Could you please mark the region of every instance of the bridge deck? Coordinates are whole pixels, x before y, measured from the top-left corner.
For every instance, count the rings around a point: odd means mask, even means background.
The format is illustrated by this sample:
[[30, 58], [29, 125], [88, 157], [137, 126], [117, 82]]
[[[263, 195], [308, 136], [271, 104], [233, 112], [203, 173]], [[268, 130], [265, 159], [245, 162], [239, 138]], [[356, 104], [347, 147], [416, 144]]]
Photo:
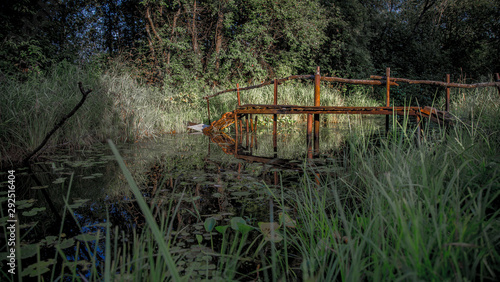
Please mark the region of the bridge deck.
[[338, 114], [352, 114], [375, 115], [390, 115], [394, 114], [401, 115], [417, 116], [425, 118], [429, 118], [433, 121], [440, 123], [449, 122], [453, 121], [453, 119], [447, 112], [438, 110], [431, 107], [355, 107], [329, 106], [306, 106], [284, 105], [270, 105], [248, 104], [246, 105], [237, 106], [233, 112], [228, 112], [222, 115], [220, 119], [215, 121], [207, 128], [203, 130], [206, 134], [212, 131], [219, 131], [233, 124], [235, 120], [235, 114], [240, 117], [252, 114]]
[[235, 112], [239, 114], [358, 114], [381, 115], [392, 115], [393, 113], [400, 115], [429, 115], [421, 111], [423, 109], [419, 107], [348, 107], [326, 106], [306, 106], [284, 105], [270, 105], [248, 104], [246, 105], [238, 106]]

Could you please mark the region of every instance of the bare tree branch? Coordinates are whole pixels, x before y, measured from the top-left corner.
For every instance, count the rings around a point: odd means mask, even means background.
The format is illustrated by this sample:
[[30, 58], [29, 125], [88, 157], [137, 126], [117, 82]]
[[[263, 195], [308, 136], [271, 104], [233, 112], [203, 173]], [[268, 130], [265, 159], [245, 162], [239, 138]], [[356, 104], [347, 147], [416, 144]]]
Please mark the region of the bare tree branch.
[[58, 122], [53, 128], [45, 137], [41, 144], [27, 156], [24, 159], [22, 163], [27, 166], [31, 158], [37, 154], [46, 144], [49, 140], [52, 135], [71, 117], [75, 114], [78, 109], [82, 106], [85, 101], [87, 97], [92, 91], [91, 89], [85, 91], [83, 87], [82, 82], [77, 83], [82, 94], [82, 97], [79, 103], [74, 107], [72, 111], [71, 111]]

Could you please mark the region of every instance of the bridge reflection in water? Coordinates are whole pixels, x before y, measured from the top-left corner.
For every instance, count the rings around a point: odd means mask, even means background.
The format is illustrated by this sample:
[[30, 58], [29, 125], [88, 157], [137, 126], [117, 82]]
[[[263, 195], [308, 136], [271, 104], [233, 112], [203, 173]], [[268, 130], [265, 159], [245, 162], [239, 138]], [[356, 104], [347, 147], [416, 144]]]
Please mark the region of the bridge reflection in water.
[[[283, 158], [278, 157], [278, 134], [272, 134], [272, 156], [270, 156], [269, 151], [264, 155], [256, 155], [263, 151], [259, 149], [258, 135], [253, 132], [242, 133], [235, 136], [231, 136], [223, 132], [216, 132], [208, 134], [210, 141], [208, 149], [208, 155], [210, 155], [211, 146], [212, 142], [222, 149], [223, 152], [247, 163], [261, 163], [274, 173], [274, 184], [276, 187], [279, 183], [278, 171], [283, 170], [302, 171], [307, 167], [317, 168], [325, 163], [322, 157], [320, 159], [319, 148], [319, 138], [314, 139], [314, 145], [311, 139], [307, 139], [306, 145], [304, 149], [305, 155], [302, 159], [298, 158]], [[314, 172], [317, 184], [319, 184], [319, 180], [320, 176], [318, 172]], [[241, 172], [242, 163], [238, 163], [238, 174], [242, 173]], [[269, 144], [264, 144], [264, 146], [269, 146]], [[313, 145], [315, 149], [313, 151]]]

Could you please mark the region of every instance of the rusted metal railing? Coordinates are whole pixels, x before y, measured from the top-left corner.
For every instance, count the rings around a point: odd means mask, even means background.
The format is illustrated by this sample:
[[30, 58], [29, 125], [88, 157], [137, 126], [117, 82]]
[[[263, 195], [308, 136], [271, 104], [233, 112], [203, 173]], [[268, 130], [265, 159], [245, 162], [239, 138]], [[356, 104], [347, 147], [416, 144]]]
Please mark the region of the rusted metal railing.
[[[309, 79], [314, 80], [314, 107], [320, 107], [320, 81], [334, 82], [359, 85], [385, 86], [386, 90], [385, 107], [391, 107], [390, 98], [390, 90], [391, 86], [399, 86], [398, 82], [413, 84], [422, 84], [446, 87], [445, 106], [446, 113], [450, 110], [450, 88], [466, 88], [470, 89], [482, 87], [496, 87], [500, 93], [500, 75], [496, 73], [494, 82], [467, 84], [461, 83], [451, 83], [449, 74], [446, 75], [446, 81], [415, 80], [403, 78], [390, 77], [390, 68], [386, 68], [386, 76], [381, 76], [371, 75], [370, 80], [350, 79], [335, 77], [321, 77], [320, 70], [318, 66], [314, 75], [295, 75], [284, 78], [267, 81], [260, 84], [241, 88], [238, 83], [236, 88], [222, 91], [203, 97], [207, 102], [207, 108], [209, 123], [211, 119], [209, 99], [225, 93], [233, 92], [237, 92], [237, 99], [238, 107], [241, 107], [241, 98], [240, 91], [254, 89], [274, 84], [274, 94], [273, 105], [278, 106], [278, 85], [290, 80], [299, 79]], [[314, 133], [315, 144], [319, 136], [320, 118], [318, 113], [311, 113], [307, 115], [307, 137], [309, 141]], [[257, 126], [257, 114], [255, 118], [255, 125], [253, 122], [252, 114], [246, 114], [246, 127], [247, 131], [251, 128], [253, 132]], [[237, 115], [235, 111], [234, 117], [234, 121], [236, 129], [236, 134], [243, 129], [242, 121], [238, 121]], [[276, 135], [277, 127], [277, 112], [273, 116], [273, 135]], [[386, 117], [386, 131], [389, 131], [389, 114]], [[418, 124], [420, 124], [420, 117], [417, 117]], [[314, 150], [317, 151], [317, 145]]]

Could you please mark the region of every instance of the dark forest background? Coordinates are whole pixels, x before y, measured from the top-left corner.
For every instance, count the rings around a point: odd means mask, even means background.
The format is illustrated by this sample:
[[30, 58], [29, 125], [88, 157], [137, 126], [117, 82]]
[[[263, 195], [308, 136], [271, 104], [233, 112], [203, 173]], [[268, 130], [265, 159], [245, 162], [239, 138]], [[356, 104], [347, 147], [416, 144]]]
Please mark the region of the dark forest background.
[[32, 75], [46, 71], [56, 64], [64, 61], [79, 64], [106, 64], [111, 60], [120, 59], [138, 71], [146, 83], [162, 86], [186, 87], [193, 84], [205, 87], [215, 87], [242, 80], [252, 83], [261, 80], [295, 74], [312, 74], [317, 65], [321, 67], [323, 75], [335, 75], [345, 77], [364, 78], [372, 74], [385, 74], [385, 67], [391, 67], [393, 76], [442, 80], [447, 72], [456, 77], [476, 79], [491, 78], [491, 74], [500, 70], [500, 6], [498, 0], [345, 0], [337, 1], [315, 0], [236, 0], [214, 1], [179, 0], [175, 1], [157, 0], [2, 0], [0, 6], [0, 79], [12, 76], [22, 80]]

